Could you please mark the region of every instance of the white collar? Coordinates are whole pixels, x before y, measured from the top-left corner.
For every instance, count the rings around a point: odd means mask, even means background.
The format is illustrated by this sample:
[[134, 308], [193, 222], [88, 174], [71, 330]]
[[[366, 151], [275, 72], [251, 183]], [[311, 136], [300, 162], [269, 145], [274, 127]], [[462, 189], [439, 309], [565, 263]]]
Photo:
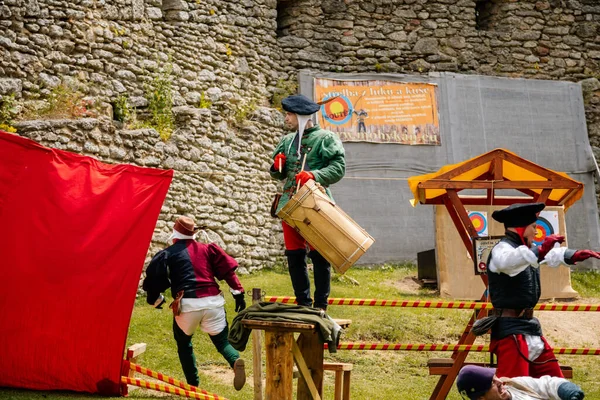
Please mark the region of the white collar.
[[171, 242], [174, 239], [186, 240], [190, 239], [195, 240], [197, 234], [196, 233], [192, 235], [185, 235], [178, 231], [174, 229], [173, 228], [173, 232], [167, 240], [167, 242]]
[[312, 114], [310, 115], [302, 115], [296, 114], [298, 122], [298, 131], [297, 135], [293, 138], [288, 147], [288, 155], [293, 144], [295, 140], [296, 136], [299, 136], [298, 141], [297, 154], [299, 158], [301, 155], [300, 151], [303, 133], [308, 122], [312, 118]]

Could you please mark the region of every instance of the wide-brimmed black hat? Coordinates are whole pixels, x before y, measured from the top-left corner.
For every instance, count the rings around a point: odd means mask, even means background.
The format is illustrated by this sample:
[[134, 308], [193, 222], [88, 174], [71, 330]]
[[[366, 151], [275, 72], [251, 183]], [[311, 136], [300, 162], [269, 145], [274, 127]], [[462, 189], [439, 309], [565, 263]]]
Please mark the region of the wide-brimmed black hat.
[[320, 105], [312, 101], [304, 95], [298, 94], [287, 97], [282, 100], [281, 104], [283, 109], [288, 112], [294, 113], [300, 115], [310, 115], [315, 113], [320, 109]]
[[497, 221], [503, 223], [507, 227], [524, 227], [534, 223], [537, 219], [537, 214], [545, 208], [545, 203], [530, 203], [528, 204], [513, 204], [504, 209], [495, 211], [492, 214], [492, 218]]

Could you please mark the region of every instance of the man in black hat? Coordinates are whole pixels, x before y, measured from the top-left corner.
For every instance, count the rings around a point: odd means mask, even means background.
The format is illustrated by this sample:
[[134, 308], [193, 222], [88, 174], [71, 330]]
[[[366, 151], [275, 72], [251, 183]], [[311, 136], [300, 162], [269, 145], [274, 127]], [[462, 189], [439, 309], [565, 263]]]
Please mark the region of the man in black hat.
[[541, 294], [539, 265], [544, 263], [551, 267], [556, 267], [564, 263], [571, 265], [591, 257], [600, 258], [600, 254], [590, 250], [573, 250], [557, 245], [564, 242], [564, 236], [550, 234], [538, 248], [533, 242], [536, 232], [536, 223], [538, 214], [546, 206], [542, 203], [531, 204], [514, 204], [504, 209], [492, 212], [492, 217], [505, 225], [505, 235], [492, 250], [487, 264], [488, 269], [489, 294], [494, 308], [492, 317], [488, 318], [487, 322], [492, 324], [490, 350], [498, 356], [497, 376], [508, 377], [525, 376], [540, 377], [546, 375], [563, 377], [560, 367], [551, 347], [543, 336], [540, 323], [532, 314]]
[[166, 298], [160, 293], [170, 288], [175, 299], [171, 306], [174, 315], [173, 324], [173, 333], [177, 345], [179, 358], [187, 383], [193, 386], [199, 386], [199, 377], [192, 342], [192, 336], [198, 327], [208, 334], [215, 347], [234, 370], [234, 389], [241, 390], [245, 383], [245, 365], [239, 354], [228, 341], [228, 326], [224, 307], [226, 302], [217, 280], [225, 280], [229, 286], [236, 303], [235, 312], [242, 311], [246, 306], [243, 288], [235, 272], [238, 263], [215, 243], [206, 244], [195, 241], [196, 233], [201, 228], [196, 227], [192, 218], [183, 216], [177, 218], [170, 239], [173, 244], [155, 255], [146, 269], [146, 276], [143, 283], [143, 288], [147, 293], [147, 302], [157, 308], [162, 308]]
[[495, 369], [471, 365], [467, 365], [459, 372], [456, 383], [458, 391], [463, 399], [468, 400], [578, 400], [584, 400], [584, 393], [579, 386], [562, 378], [544, 376], [538, 379], [529, 377], [498, 378]]
[[[292, 95], [282, 100], [282, 107], [287, 113], [285, 119], [285, 127], [296, 132], [284, 136], [273, 152], [274, 161], [269, 172], [273, 178], [285, 181], [282, 195], [274, 212], [279, 212], [293, 195], [298, 184], [304, 185], [310, 178], [324, 187], [328, 196], [332, 199], [329, 186], [341, 180], [345, 173], [345, 152], [339, 137], [334, 133], [312, 124], [311, 116], [320, 109], [320, 105], [301, 95]], [[307, 244], [304, 238], [286, 223], [282, 221], [286, 255], [292, 284], [298, 305], [312, 306], [326, 310], [330, 288], [331, 267], [323, 256], [310, 246], [308, 254], [313, 263], [315, 283], [314, 304], [310, 292], [310, 283], [306, 264]]]

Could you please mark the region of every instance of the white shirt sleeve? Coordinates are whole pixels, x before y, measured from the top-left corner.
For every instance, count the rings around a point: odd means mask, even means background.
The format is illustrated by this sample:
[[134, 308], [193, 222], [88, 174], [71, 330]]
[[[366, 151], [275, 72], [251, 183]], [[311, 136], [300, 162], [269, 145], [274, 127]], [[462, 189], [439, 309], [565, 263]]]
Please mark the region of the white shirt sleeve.
[[546, 255], [543, 261], [540, 262], [540, 264], [546, 264], [550, 267], [554, 268], [560, 266], [561, 264], [565, 264], [564, 258], [565, 252], [569, 249], [566, 247], [561, 247], [557, 242], [554, 248], [551, 249]]
[[490, 271], [497, 273], [504, 273], [512, 277], [515, 276], [526, 269], [530, 265], [537, 267], [539, 266], [536, 254], [526, 246], [524, 245], [515, 248], [508, 243], [500, 241], [492, 250], [492, 258], [489, 266], [488, 267]]
[[[568, 381], [562, 378], [552, 377], [546, 375], [539, 378], [525, 377], [526, 376], [512, 378], [509, 380], [518, 384], [525, 386], [544, 398], [548, 398], [550, 400], [561, 400], [558, 394], [558, 390], [559, 386]], [[506, 384], [510, 386], [510, 383]]]

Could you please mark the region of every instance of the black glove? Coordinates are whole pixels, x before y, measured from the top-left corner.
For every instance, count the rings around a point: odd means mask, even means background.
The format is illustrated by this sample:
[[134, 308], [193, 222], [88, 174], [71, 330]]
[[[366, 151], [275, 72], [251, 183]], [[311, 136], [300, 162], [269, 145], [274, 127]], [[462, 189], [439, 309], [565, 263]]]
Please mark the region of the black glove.
[[584, 400], [584, 393], [579, 386], [573, 383], [569, 382], [565, 382], [560, 385], [557, 392], [558, 395], [561, 400]]
[[157, 309], [161, 309], [164, 307], [162, 307], [166, 302], [165, 298], [163, 297], [162, 301], [157, 305], [154, 307]]
[[242, 293], [236, 294], [233, 295], [234, 298], [236, 303], [235, 307], [235, 311], [238, 312], [238, 313], [246, 308], [246, 304], [245, 297], [244, 299], [245, 294], [243, 291]]

